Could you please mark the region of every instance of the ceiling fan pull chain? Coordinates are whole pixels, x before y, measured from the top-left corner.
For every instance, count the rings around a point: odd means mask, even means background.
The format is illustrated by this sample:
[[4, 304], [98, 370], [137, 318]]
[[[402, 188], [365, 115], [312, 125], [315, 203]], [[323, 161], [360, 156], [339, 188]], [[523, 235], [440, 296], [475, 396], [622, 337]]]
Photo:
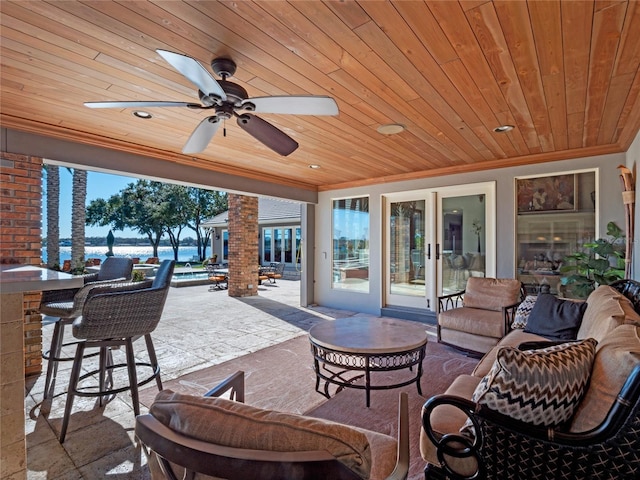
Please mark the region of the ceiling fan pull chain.
[[226, 119], [223, 119], [223, 137], [226, 137]]

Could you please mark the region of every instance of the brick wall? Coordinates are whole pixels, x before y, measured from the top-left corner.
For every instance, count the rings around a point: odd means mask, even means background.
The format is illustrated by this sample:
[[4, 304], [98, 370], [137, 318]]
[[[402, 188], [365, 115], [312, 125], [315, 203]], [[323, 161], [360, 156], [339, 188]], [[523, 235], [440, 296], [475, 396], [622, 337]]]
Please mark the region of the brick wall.
[[[0, 263], [17, 263], [33, 265], [41, 265], [41, 214], [42, 192], [42, 158], [0, 152]], [[24, 311], [25, 375], [40, 374], [42, 363], [41, 353], [42, 337], [42, 319], [38, 311], [40, 299], [40, 292], [24, 293]]]
[[229, 217], [228, 231], [229, 235], [229, 286], [228, 295], [234, 297], [241, 297], [257, 295], [259, 258], [258, 243], [258, 198], [233, 194], [228, 194]]

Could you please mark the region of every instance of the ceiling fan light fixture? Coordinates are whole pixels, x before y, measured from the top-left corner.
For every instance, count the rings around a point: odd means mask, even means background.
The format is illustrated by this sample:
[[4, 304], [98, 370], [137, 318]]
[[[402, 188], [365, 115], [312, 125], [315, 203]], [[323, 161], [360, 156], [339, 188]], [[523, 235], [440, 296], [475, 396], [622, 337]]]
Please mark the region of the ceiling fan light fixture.
[[316, 164], [310, 164], [309, 167], [311, 169], [320, 169], [321, 167], [320, 165]]
[[496, 133], [504, 133], [513, 130], [515, 127], [512, 125], [501, 125], [499, 126], [494, 128], [493, 131]]
[[151, 119], [153, 115], [148, 112], [140, 110], [134, 110], [132, 113], [135, 117], [143, 119]]
[[395, 123], [385, 124], [381, 125], [377, 128], [377, 132], [384, 135], [392, 135], [401, 133], [406, 130], [406, 126], [401, 124]]

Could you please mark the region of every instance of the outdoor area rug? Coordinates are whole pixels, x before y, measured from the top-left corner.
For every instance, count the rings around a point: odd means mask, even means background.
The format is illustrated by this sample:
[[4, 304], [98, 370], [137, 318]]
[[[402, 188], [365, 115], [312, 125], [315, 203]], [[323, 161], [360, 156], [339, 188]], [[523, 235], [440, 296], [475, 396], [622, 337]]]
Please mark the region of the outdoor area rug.
[[[423, 478], [424, 463], [419, 452], [419, 440], [421, 420], [421, 408], [427, 398], [443, 392], [458, 375], [471, 372], [478, 361], [452, 348], [439, 344], [430, 338], [423, 363], [422, 396], [418, 394], [415, 383], [401, 388], [371, 391], [371, 408], [365, 408], [365, 391], [358, 389], [346, 388], [336, 394], [336, 386], [331, 386], [329, 391], [332, 396], [329, 400], [315, 391], [315, 376], [311, 351], [307, 334], [241, 357], [185, 375], [177, 379], [163, 382], [166, 389], [200, 396], [231, 374], [239, 370], [245, 371], [245, 402], [253, 406], [287, 412], [305, 414], [396, 436], [399, 391], [407, 391], [409, 398], [411, 465], [409, 479]], [[372, 384], [389, 383], [389, 378], [397, 381], [400, 375], [407, 375], [411, 372], [407, 371], [381, 372], [372, 376]], [[149, 407], [158, 392], [154, 387], [140, 391], [141, 403]]]
[[[184, 375], [174, 380], [163, 381], [163, 387], [177, 392], [195, 395], [202, 395], [232, 374], [240, 370], [245, 372], [245, 403], [261, 408], [266, 408], [285, 412], [301, 414], [318, 406], [326, 401], [325, 397], [315, 391], [315, 377], [311, 350], [308, 336], [306, 334], [260, 350], [254, 353], [240, 357]], [[151, 387], [140, 391], [140, 402], [147, 407], [151, 405], [157, 393], [154, 383]], [[336, 392], [334, 387], [330, 392]]]
[[[419, 396], [415, 383], [396, 389], [372, 391], [370, 407], [365, 406], [365, 391], [357, 389], [344, 389], [326, 402], [304, 413], [308, 415], [364, 428], [397, 437], [397, 425], [399, 394], [403, 390], [408, 393], [410, 430], [410, 463], [409, 480], [423, 479], [425, 463], [420, 454], [419, 443], [421, 420], [421, 409], [426, 400], [434, 395], [443, 393], [458, 375], [470, 373], [479, 361], [451, 348], [429, 340], [423, 365], [423, 373], [421, 385], [423, 395]], [[393, 376], [404, 372], [379, 372], [372, 377], [372, 383], [388, 384]]]

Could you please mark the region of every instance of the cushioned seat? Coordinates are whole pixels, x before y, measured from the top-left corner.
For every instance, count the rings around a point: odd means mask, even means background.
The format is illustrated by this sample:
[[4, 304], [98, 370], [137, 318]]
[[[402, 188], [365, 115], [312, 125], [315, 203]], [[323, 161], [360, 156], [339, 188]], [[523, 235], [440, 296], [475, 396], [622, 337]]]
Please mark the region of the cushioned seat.
[[131, 281], [133, 265], [131, 259], [118, 257], [108, 257], [101, 265], [99, 271], [94, 273], [83, 276], [84, 287], [80, 289], [71, 289], [43, 291], [39, 310], [41, 314], [57, 318], [55, 325], [50, 348], [42, 354], [43, 358], [48, 361], [45, 381], [44, 398], [48, 398], [55, 386], [54, 381], [57, 374], [58, 362], [63, 361], [70, 361], [74, 358], [62, 356], [62, 346], [73, 344], [64, 342], [64, 332], [65, 326], [69, 325], [81, 314], [84, 303], [94, 286], [125, 282]]
[[[423, 407], [423, 427], [420, 437], [420, 451], [427, 464], [425, 479], [458, 478], [526, 478], [530, 480], [602, 478], [635, 479], [640, 471], [640, 317], [640, 283], [625, 279], [609, 286], [599, 286], [588, 298], [584, 312], [576, 302], [541, 295], [533, 299], [533, 305], [525, 316], [527, 301], [523, 302], [510, 332], [478, 363], [472, 374], [459, 376], [444, 394], [433, 397]], [[564, 314], [565, 307], [580, 316], [577, 330], [575, 324], [566, 332], [566, 321], [558, 321]], [[540, 298], [544, 298], [539, 319], [532, 318]], [[546, 336], [576, 335], [572, 339], [548, 340]], [[561, 352], [554, 358], [543, 358]]]
[[[158, 394], [149, 414], [137, 417], [135, 432], [148, 453], [150, 470], [153, 479], [192, 478], [285, 479], [289, 480], [304, 479], [406, 479], [408, 472], [408, 406], [406, 393], [400, 393], [398, 440], [390, 436], [321, 419], [257, 408], [244, 404], [244, 373], [237, 372], [204, 397], [185, 395], [166, 390]], [[215, 398], [231, 388], [233, 399]]]
[[[159, 390], [162, 390], [159, 367], [151, 335], [159, 323], [164, 307], [176, 261], [166, 259], [160, 266], [150, 286], [144, 284], [142, 289], [135, 282], [124, 287], [117, 285], [109, 287], [96, 286], [86, 300], [82, 310], [82, 316], [73, 321], [72, 332], [76, 340], [76, 352], [69, 382], [63, 419], [60, 434], [60, 443], [64, 443], [74, 401], [76, 396], [104, 398], [129, 390], [134, 414], [139, 415], [138, 387], [155, 379]], [[84, 353], [86, 348], [97, 348], [101, 351], [99, 368], [81, 376]], [[141, 362], [135, 359], [133, 342], [144, 336], [149, 362]], [[112, 373], [115, 368], [126, 367], [129, 383], [121, 387], [114, 385]], [[126, 362], [114, 365], [110, 354], [112, 348], [125, 347]], [[146, 378], [138, 382], [137, 367], [147, 367], [152, 373]], [[97, 385], [83, 385], [81, 381], [97, 374], [98, 378]]]
[[502, 337], [506, 334], [518, 304], [524, 297], [524, 290], [520, 281], [513, 279], [498, 279], [492, 278], [470, 277], [467, 281], [467, 285], [465, 291], [439, 297], [438, 308], [438, 341], [470, 352], [485, 353], [495, 346]]

